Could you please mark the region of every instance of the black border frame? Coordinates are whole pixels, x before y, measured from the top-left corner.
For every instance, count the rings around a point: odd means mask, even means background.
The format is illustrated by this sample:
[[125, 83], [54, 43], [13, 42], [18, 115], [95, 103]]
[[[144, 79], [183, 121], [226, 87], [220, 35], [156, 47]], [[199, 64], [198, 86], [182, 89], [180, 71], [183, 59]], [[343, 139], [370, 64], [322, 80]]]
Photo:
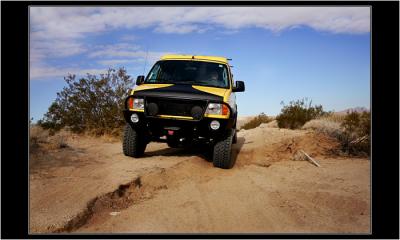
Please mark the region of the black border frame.
[[[127, 2], [123, 1], [111, 2], [96, 2], [92, 1], [78, 2], [46, 2], [32, 1], [20, 2], [1, 1], [2, 11], [1, 22], [2, 32], [2, 107], [2, 141], [2, 186], [1, 210], [2, 214], [1, 233], [1, 238], [157, 238], [294, 238], [355, 238], [359, 239], [368, 238], [399, 238], [399, 101], [399, 2], [394, 1], [386, 2], [369, 1], [365, 2], [302, 2], [298, 1], [292, 2], [218, 2], [167, 2], [163, 1], [153, 2]], [[372, 158], [372, 235], [342, 234], [280, 235], [256, 235], [246, 234], [234, 235], [212, 234], [187, 234], [149, 235], [145, 234], [135, 235], [127, 235], [114, 234], [110, 235], [58, 234], [51, 235], [45, 234], [28, 235], [28, 208], [27, 190], [28, 186], [28, 126], [29, 122], [28, 115], [29, 98], [28, 94], [28, 6], [61, 5], [85, 5], [89, 6], [100, 5], [192, 5], [201, 6], [214, 4], [248, 6], [252, 5], [307, 6], [372, 6], [372, 59], [372, 81], [371, 86], [372, 98], [372, 141], [373, 145]]]

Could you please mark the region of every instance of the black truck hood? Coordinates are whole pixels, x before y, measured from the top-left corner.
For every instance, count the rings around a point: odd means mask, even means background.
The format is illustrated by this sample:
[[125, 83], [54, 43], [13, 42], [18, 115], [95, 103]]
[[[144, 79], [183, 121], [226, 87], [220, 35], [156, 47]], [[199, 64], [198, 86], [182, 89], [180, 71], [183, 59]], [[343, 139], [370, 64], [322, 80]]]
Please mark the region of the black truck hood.
[[173, 99], [192, 100], [206, 100], [219, 102], [223, 101], [223, 97], [195, 89], [191, 85], [181, 84], [175, 84], [175, 85], [164, 87], [135, 91], [133, 95], [135, 96], [142, 97], [167, 98]]

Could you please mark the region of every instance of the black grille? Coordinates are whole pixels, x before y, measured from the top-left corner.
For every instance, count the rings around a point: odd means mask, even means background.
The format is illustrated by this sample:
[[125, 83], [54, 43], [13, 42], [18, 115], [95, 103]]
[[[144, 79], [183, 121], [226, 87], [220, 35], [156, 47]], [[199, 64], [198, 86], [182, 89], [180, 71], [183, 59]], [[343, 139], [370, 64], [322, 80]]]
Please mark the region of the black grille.
[[191, 111], [194, 106], [198, 106], [202, 108], [204, 111], [204, 108], [206, 104], [206, 102], [202, 101], [187, 101], [181, 100], [161, 99], [153, 99], [149, 98], [146, 100], [148, 106], [151, 102], [157, 104], [158, 108], [158, 114], [156, 115], [164, 115], [185, 116], [190, 116], [191, 118]]

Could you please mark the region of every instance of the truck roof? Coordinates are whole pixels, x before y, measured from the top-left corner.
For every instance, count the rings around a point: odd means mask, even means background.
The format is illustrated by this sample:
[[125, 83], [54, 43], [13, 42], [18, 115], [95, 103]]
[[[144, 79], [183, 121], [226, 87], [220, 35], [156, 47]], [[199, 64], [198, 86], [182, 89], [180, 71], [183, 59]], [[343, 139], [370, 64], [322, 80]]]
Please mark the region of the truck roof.
[[189, 55], [177, 55], [169, 54], [161, 57], [161, 60], [195, 60], [206, 61], [219, 62], [223, 63], [228, 64], [228, 59], [224, 57], [214, 56], [207, 56]]

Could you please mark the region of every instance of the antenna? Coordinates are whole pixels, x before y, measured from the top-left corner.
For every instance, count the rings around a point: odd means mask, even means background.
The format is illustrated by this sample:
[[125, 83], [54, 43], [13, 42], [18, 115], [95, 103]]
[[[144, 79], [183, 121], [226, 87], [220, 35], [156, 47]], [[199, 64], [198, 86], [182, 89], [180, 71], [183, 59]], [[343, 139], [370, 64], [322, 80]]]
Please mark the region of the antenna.
[[146, 46], [146, 56], [144, 65], [143, 74], [142, 73], [143, 77], [145, 74], [145, 70], [147, 62], [148, 54], [148, 46]]

